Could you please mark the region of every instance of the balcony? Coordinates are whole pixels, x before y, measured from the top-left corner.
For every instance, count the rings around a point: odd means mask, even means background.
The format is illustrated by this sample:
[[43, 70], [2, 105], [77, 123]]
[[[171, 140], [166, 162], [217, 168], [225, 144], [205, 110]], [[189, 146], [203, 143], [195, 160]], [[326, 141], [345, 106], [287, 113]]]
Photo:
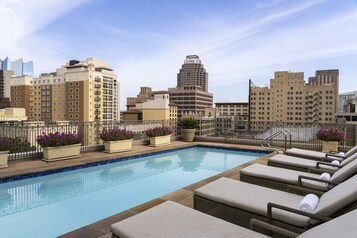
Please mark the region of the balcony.
[[102, 99], [99, 97], [95, 97], [94, 100], [98, 102]]
[[100, 108], [101, 107], [100, 104], [95, 104], [94, 107], [96, 108]]
[[94, 81], [97, 82], [101, 82], [101, 79], [99, 78], [95, 78]]
[[101, 85], [99, 84], [95, 84], [95, 88], [101, 88]]
[[95, 91], [95, 95], [101, 95], [101, 92], [99, 91]]
[[95, 110], [95, 114], [100, 114], [102, 112], [99, 110]]

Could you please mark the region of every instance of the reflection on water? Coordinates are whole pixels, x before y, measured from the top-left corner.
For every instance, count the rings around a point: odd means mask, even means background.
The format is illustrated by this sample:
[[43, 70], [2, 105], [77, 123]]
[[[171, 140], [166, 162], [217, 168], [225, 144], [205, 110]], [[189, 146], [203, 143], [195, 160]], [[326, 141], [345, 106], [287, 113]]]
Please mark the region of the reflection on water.
[[172, 156], [162, 156], [162, 157], [150, 159], [145, 164], [145, 168], [147, 168], [151, 170], [158, 170], [163, 172], [163, 171], [168, 169], [170, 170], [175, 169], [178, 167], [176, 166], [172, 167], [173, 163], [173, 159], [175, 163], [175, 160]]
[[104, 170], [100, 172], [99, 178], [104, 182], [107, 182], [116, 183], [116, 184], [125, 182], [130, 181], [133, 179], [134, 172], [131, 165], [118, 165], [120, 166], [115, 166], [110, 168], [104, 169]]
[[195, 172], [199, 169], [202, 162], [207, 156], [207, 152], [201, 152], [199, 153], [195, 150], [191, 150], [193, 151], [187, 151], [183, 153], [179, 154], [180, 162], [179, 161], [180, 168], [181, 166], [183, 170], [189, 172]]
[[10, 214], [30, 209], [63, 200], [126, 183], [146, 177], [154, 176], [169, 171], [179, 170], [190, 173], [202, 170], [207, 170], [221, 172], [248, 161], [258, 156], [247, 153], [239, 156], [237, 152], [227, 151], [221, 151], [218, 153], [215, 149], [199, 148], [192, 148], [144, 158], [109, 164], [83, 169], [44, 176], [6, 183], [0, 185], [0, 216], [4, 216]]

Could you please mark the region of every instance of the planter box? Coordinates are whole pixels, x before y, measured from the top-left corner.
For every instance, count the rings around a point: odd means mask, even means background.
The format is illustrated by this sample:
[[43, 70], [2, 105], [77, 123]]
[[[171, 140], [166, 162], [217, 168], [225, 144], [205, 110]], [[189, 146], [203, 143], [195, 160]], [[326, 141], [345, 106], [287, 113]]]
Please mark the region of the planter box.
[[183, 141], [188, 142], [192, 142], [194, 140], [195, 134], [196, 129], [182, 129], [182, 131]]
[[167, 136], [151, 137], [150, 138], [150, 146], [152, 146], [157, 147], [155, 146], [169, 145], [170, 143], [170, 141], [171, 135], [165, 135]]
[[322, 141], [322, 152], [326, 152], [325, 153], [330, 151], [332, 150], [337, 151], [338, 146], [338, 142], [336, 141]]
[[4, 168], [8, 167], [8, 152], [10, 151], [0, 151], [0, 168]]
[[43, 160], [47, 162], [49, 162], [61, 160], [76, 158], [80, 157], [80, 152], [81, 144], [73, 144], [75, 145], [70, 145], [55, 147], [44, 147], [43, 150]]
[[132, 149], [133, 140], [131, 139], [127, 140], [109, 141], [104, 141], [105, 150], [102, 152], [109, 153], [115, 153], [120, 152], [131, 151]]

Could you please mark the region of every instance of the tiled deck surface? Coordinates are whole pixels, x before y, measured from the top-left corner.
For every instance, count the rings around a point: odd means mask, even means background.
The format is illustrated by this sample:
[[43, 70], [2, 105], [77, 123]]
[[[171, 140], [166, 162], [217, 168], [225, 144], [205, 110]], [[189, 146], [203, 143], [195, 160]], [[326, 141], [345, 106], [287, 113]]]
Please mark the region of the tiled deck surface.
[[[62, 238], [68, 238], [72, 237], [81, 238], [107, 238], [111, 237], [110, 229], [110, 225], [124, 219], [144, 211], [165, 201], [169, 200], [174, 201], [189, 207], [193, 208], [193, 191], [198, 188], [221, 177], [226, 177], [239, 180], [239, 170], [252, 164], [257, 163], [266, 164], [268, 158], [273, 154], [269, 154], [237, 167], [183, 188], [156, 199], [140, 205], [97, 222], [60, 236]], [[244, 145], [237, 145], [217, 143], [196, 142], [192, 143], [188, 143], [180, 141], [172, 141], [171, 145], [160, 147], [138, 146], [134, 146], [133, 151], [114, 154], [106, 154], [102, 152], [96, 152], [82, 153], [82, 158], [47, 163], [40, 160], [31, 160], [9, 161], [9, 168], [1, 169], [0, 173], [0, 177], [7, 177], [16, 175], [25, 174], [32, 172], [37, 172], [80, 165], [93, 162], [102, 161], [124, 157], [149, 153], [200, 144], [205, 145], [217, 146], [235, 148], [261, 150], [261, 147]]]

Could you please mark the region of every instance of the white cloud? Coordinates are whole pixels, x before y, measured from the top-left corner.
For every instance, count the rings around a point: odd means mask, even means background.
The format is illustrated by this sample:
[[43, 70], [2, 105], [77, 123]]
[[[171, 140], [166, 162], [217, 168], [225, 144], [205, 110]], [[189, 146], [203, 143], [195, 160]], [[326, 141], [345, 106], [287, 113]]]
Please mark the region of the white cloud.
[[[12, 59], [23, 57], [27, 57], [30, 59], [38, 53], [30, 49], [33, 47], [42, 44], [43, 48], [46, 48], [46, 37], [41, 38], [40, 36], [36, 36], [35, 32], [49, 24], [58, 17], [71, 10], [87, 0], [80, 0], [76, 1], [68, 0], [53, 0], [49, 1], [29, 0], [3, 0], [0, 4], [0, 28], [3, 33], [0, 38], [0, 51], [2, 56], [8, 56]], [[54, 48], [45, 50], [51, 52]]]

